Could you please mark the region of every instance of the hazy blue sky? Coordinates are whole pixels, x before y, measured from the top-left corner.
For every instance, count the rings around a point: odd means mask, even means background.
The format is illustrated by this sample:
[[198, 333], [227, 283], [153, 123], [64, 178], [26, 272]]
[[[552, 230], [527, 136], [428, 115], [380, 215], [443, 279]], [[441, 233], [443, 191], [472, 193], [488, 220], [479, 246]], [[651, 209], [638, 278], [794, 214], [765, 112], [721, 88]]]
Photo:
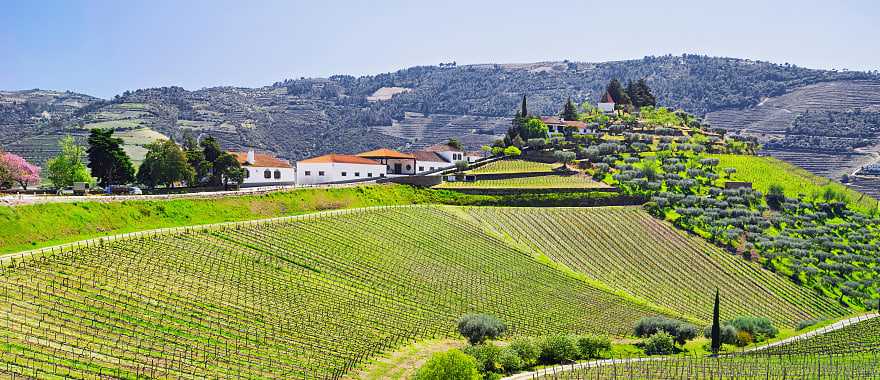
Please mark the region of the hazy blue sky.
[[638, 1], [634, 0], [582, 1], [482, 1], [478, 0], [390, 1], [157, 1], [0, 1], [0, 89], [68, 89], [107, 98], [128, 89], [175, 85], [190, 89], [220, 85], [263, 86], [282, 79], [337, 74], [365, 75], [393, 71], [405, 67], [455, 61], [459, 64], [556, 60], [597, 61], [631, 59], [651, 55], [691, 53], [759, 59], [816, 68], [880, 69], [880, 6], [872, 1]]

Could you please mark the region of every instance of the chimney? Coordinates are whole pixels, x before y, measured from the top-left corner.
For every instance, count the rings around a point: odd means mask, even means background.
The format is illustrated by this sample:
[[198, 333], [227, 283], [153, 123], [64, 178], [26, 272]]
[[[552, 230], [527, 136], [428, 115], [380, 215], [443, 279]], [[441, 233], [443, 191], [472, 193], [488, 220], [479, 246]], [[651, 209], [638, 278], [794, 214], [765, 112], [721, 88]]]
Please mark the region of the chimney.
[[255, 154], [254, 150], [248, 150], [247, 153], [247, 157], [246, 162], [250, 165], [254, 165], [255, 163]]

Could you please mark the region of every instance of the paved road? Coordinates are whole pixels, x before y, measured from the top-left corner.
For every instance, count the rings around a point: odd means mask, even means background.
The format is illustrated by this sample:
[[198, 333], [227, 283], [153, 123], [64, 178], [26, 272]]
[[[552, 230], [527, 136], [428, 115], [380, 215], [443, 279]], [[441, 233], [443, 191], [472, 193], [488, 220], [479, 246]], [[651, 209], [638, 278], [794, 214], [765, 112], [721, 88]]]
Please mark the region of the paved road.
[[[568, 365], [562, 365], [550, 367], [535, 371], [519, 373], [502, 379], [503, 380], [528, 380], [554, 374], [578, 369], [598, 367], [607, 365], [649, 361], [665, 360], [668, 358], [662, 357], [637, 357], [639, 358], [621, 359], [613, 359], [598, 360]], [[837, 330], [855, 323], [878, 317], [880, 314], [875, 313], [871, 313], [839, 321], [826, 327], [765, 345], [752, 348], [736, 354], [736, 355], [764, 350], [772, 347], [789, 343], [796, 340], [803, 339]]]

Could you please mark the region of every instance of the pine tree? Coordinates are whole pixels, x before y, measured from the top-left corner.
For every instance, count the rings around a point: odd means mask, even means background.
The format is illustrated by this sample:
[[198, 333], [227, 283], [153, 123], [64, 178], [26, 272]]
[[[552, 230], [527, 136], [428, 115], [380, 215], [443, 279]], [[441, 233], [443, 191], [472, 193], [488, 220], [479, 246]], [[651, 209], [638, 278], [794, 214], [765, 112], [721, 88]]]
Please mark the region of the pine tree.
[[607, 86], [606, 90], [610, 95], [616, 104], [630, 104], [631, 100], [620, 83], [617, 79], [612, 79]]
[[573, 121], [578, 119], [578, 115], [576, 107], [569, 97], [563, 109], [562, 114], [562, 119], [565, 120]]
[[523, 95], [520, 113], [520, 115], [524, 118], [528, 117], [527, 104], [525, 95]]
[[651, 92], [644, 79], [640, 79], [635, 82], [630, 82], [627, 84], [626, 93], [635, 107], [639, 108], [645, 106], [656, 106], [656, 98]]
[[719, 313], [720, 305], [719, 292], [716, 287], [716, 293], [714, 306], [713, 313], [713, 323], [711, 329], [711, 350], [714, 355], [717, 355], [720, 350], [721, 346], [721, 336], [720, 317]]
[[88, 140], [89, 147], [86, 152], [88, 156], [89, 160], [88, 166], [91, 170], [92, 175], [98, 178], [102, 186], [125, 184], [133, 181], [135, 176], [135, 171], [130, 159], [122, 148], [123, 140], [119, 138], [112, 137], [113, 129], [106, 129], [96, 128], [91, 130]]

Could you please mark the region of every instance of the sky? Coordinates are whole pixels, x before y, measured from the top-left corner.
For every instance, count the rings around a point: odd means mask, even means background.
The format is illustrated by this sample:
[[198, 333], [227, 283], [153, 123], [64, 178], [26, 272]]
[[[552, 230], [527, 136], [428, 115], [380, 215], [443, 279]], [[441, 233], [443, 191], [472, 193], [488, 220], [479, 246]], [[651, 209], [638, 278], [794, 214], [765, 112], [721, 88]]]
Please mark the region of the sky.
[[372, 75], [414, 66], [456, 61], [459, 65], [482, 63], [513, 63], [561, 60], [594, 62], [641, 58], [645, 56], [688, 53], [756, 59], [813, 68], [863, 70], [880, 70], [880, 7], [870, 0], [854, 1], [710, 1], [578, 1], [492, 0], [308, 1], [149, 0], [143, 1], [57, 0], [0, 0], [0, 89], [15, 90], [36, 88], [74, 91], [105, 98], [133, 89], [177, 85], [191, 90], [222, 85], [254, 87], [268, 85], [287, 78], [324, 77], [335, 74]]

